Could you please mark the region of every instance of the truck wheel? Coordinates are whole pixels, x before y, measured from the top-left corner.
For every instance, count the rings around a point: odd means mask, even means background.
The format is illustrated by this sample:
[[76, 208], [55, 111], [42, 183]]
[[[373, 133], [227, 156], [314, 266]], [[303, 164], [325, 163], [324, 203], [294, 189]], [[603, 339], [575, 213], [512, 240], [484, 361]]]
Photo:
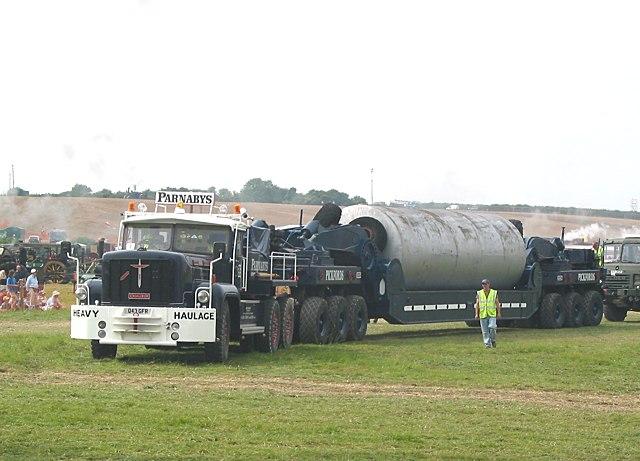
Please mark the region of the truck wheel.
[[565, 321], [564, 326], [569, 327], [578, 327], [583, 326], [585, 314], [585, 304], [584, 297], [575, 291], [567, 292], [563, 297], [566, 311], [565, 312]]
[[262, 301], [263, 311], [263, 320], [265, 329], [263, 334], [256, 337], [255, 342], [257, 350], [266, 353], [273, 353], [277, 351], [280, 341], [280, 330], [281, 326], [280, 305], [274, 298], [267, 298]]
[[349, 340], [362, 340], [366, 334], [368, 323], [368, 313], [366, 303], [363, 297], [356, 295], [346, 297], [348, 305], [347, 315], [349, 326], [347, 338]]
[[585, 308], [584, 325], [589, 326], [596, 326], [600, 324], [603, 316], [603, 311], [604, 309], [602, 297], [600, 293], [596, 291], [587, 291], [584, 296]]
[[100, 344], [98, 340], [91, 340], [91, 350], [93, 359], [115, 358], [117, 353], [117, 345]]
[[331, 319], [330, 321], [327, 302], [323, 298], [317, 297], [308, 297], [301, 306], [300, 315], [299, 334], [301, 343], [324, 344], [329, 343], [331, 332]]
[[349, 328], [349, 322], [347, 317], [348, 305], [346, 298], [342, 296], [329, 296], [327, 300], [332, 326], [331, 342], [343, 342], [347, 339]]
[[604, 317], [609, 321], [615, 322], [619, 322], [623, 321], [626, 317], [627, 313], [627, 309], [623, 308], [610, 304], [606, 304], [604, 307]]
[[563, 298], [559, 293], [547, 293], [544, 297], [540, 307], [539, 322], [540, 327], [545, 328], [559, 328], [563, 326], [565, 319], [566, 308]]
[[278, 300], [280, 305], [281, 315], [281, 335], [280, 348], [287, 349], [293, 344], [295, 313], [295, 302], [293, 298], [287, 297], [283, 297]]
[[217, 310], [216, 315], [216, 342], [204, 343], [204, 350], [205, 360], [211, 363], [220, 362], [224, 362], [228, 360], [230, 335], [230, 318], [229, 307], [226, 299]]

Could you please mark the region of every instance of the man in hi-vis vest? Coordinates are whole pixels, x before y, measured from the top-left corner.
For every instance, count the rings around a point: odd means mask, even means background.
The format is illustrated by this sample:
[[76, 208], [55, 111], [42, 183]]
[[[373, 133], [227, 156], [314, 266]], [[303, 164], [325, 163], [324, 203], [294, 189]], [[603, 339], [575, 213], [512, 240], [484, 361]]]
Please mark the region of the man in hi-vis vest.
[[486, 348], [496, 347], [496, 340], [497, 318], [501, 317], [501, 306], [498, 297], [497, 290], [491, 289], [491, 285], [489, 280], [485, 279], [481, 281], [482, 289], [477, 292], [477, 297], [475, 307], [475, 318], [480, 320], [480, 322], [484, 343]]

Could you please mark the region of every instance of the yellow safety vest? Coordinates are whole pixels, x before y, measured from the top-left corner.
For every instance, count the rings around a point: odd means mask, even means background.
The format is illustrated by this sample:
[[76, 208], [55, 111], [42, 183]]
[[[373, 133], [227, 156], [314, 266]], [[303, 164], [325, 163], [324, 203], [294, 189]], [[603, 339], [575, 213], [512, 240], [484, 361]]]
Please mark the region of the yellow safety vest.
[[601, 246], [596, 250], [595, 251], [595, 256], [596, 264], [600, 267], [602, 267], [604, 263], [604, 250], [603, 246]]
[[496, 305], [497, 291], [491, 288], [487, 296], [484, 290], [479, 290], [477, 293], [479, 309], [479, 317], [482, 319], [489, 317], [497, 317]]

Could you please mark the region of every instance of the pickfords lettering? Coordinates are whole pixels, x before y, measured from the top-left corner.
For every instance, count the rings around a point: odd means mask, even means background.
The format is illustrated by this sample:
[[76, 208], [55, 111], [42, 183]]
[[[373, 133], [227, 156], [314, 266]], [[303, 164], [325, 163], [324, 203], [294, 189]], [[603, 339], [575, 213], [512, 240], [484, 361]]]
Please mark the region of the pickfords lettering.
[[93, 317], [97, 318], [98, 310], [93, 310], [75, 309], [73, 312], [73, 316], [76, 317]]
[[174, 312], [174, 320], [214, 320], [215, 318], [213, 312]]
[[340, 270], [326, 270], [326, 280], [329, 281], [344, 281], [345, 279], [345, 275], [344, 271]]

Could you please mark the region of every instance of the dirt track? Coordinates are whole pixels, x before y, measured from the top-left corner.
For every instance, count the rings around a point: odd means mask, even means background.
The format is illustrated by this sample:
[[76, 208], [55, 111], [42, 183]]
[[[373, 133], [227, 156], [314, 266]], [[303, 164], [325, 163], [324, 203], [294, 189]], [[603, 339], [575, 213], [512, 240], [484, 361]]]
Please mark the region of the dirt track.
[[[143, 376], [126, 376], [126, 386], [140, 389], [150, 386], [159, 386], [182, 389], [228, 391], [241, 390], [265, 391], [287, 396], [345, 396], [363, 398], [385, 397], [404, 398], [418, 398], [430, 400], [467, 400], [535, 405], [559, 409], [567, 409], [615, 412], [640, 412], [640, 397], [627, 395], [607, 395], [592, 393], [576, 393], [549, 391], [506, 389], [486, 389], [480, 394], [461, 388], [394, 384], [373, 384], [358, 382], [334, 382], [272, 377], [218, 376], [214, 375], [203, 377], [176, 377], [147, 375]], [[123, 386], [123, 375], [60, 372], [32, 373], [17, 373], [5, 370], [0, 375], [0, 379], [5, 381], [3, 387], [12, 382], [51, 385], [67, 385], [80, 383], [96, 385]]]
[[[41, 230], [58, 228], [67, 230], [69, 238], [87, 237], [93, 239], [105, 237], [111, 242], [117, 241], [117, 232], [121, 214], [126, 208], [130, 200], [118, 199], [48, 197], [10, 197], [2, 196], [0, 200], [0, 229], [12, 225], [26, 228], [27, 235], [39, 234]], [[623, 229], [640, 228], [640, 222], [632, 220], [561, 215], [497, 213], [509, 219], [513, 218], [523, 220], [526, 235], [554, 236], [560, 234], [562, 226], [566, 227], [567, 232], [594, 224], [609, 225], [610, 238]], [[304, 210], [304, 223], [310, 219], [320, 207], [282, 204], [244, 203], [250, 215], [264, 219], [270, 224], [279, 225], [294, 224], [299, 222], [300, 209]], [[151, 201], [145, 201], [151, 211], [154, 206]]]

